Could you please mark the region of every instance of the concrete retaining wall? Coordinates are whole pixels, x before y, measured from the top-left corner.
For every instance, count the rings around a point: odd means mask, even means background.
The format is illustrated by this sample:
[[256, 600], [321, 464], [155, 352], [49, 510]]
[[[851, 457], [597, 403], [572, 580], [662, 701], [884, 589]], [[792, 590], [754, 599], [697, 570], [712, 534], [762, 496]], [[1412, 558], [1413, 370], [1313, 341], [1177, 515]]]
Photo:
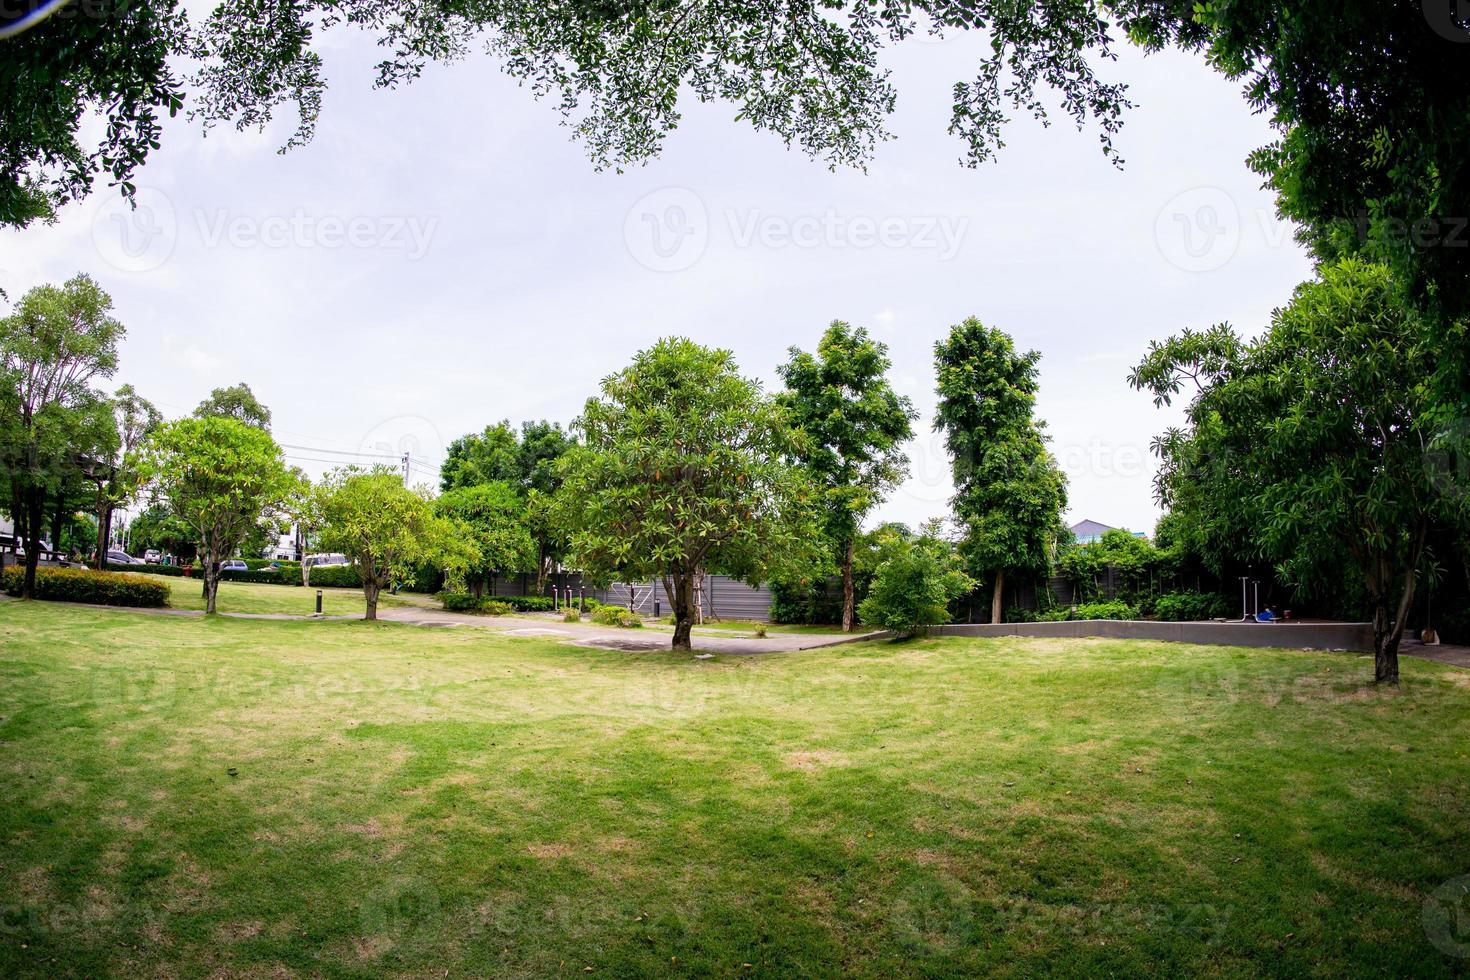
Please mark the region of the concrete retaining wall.
[[1303, 648], [1371, 652], [1373, 648], [1371, 623], [1245, 623], [1082, 620], [1063, 622], [997, 624], [957, 624], [934, 628], [931, 632], [942, 635], [985, 637], [1017, 636], [1047, 638], [1073, 638], [1092, 637], [1153, 640], [1229, 646]]

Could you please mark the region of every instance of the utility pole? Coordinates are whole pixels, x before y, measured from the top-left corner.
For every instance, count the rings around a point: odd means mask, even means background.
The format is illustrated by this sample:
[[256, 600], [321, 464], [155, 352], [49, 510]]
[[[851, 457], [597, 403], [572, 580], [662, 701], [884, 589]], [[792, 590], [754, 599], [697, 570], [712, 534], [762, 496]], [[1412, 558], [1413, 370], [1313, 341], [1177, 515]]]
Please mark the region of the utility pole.
[[402, 458], [403, 484], [406, 488], [409, 484], [410, 466], [410, 453], [405, 451]]

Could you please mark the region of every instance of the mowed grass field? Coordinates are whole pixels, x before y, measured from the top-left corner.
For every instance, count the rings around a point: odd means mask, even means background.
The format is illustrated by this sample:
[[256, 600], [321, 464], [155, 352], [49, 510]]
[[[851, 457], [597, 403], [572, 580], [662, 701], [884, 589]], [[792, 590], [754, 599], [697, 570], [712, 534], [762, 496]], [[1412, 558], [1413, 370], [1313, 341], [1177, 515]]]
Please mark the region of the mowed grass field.
[[210, 621], [4, 601], [0, 626], [0, 976], [433, 976], [1249, 976], [1446, 975], [1466, 969], [1470, 937], [1447, 892], [1470, 868], [1470, 672], [1407, 659], [1400, 691], [1365, 686], [1372, 665], [1356, 656], [1107, 641], [929, 640], [743, 658], [614, 653], [486, 632], [352, 622]]

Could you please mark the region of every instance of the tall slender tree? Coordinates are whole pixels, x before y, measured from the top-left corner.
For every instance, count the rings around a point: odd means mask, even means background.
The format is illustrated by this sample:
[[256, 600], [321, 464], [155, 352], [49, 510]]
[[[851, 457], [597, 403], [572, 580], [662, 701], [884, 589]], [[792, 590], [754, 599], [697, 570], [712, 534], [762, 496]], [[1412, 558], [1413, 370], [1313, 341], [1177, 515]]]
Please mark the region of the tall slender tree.
[[126, 330], [112, 314], [112, 299], [92, 278], [80, 273], [59, 287], [45, 284], [25, 293], [13, 314], [0, 320], [0, 440], [0, 463], [10, 484], [12, 513], [27, 551], [22, 596], [32, 598], [48, 497], [56, 498], [81, 479], [81, 457], [104, 440], [98, 429], [105, 417], [102, 397], [91, 385], [95, 379], [111, 377], [117, 366], [117, 347]]
[[1006, 576], [1045, 574], [1063, 529], [1061, 515], [1066, 506], [1066, 480], [1048, 449], [1043, 423], [1034, 417], [1039, 355], [1036, 351], [1018, 352], [1010, 336], [971, 317], [959, 324], [935, 348], [939, 400], [934, 427], [944, 435], [952, 463], [955, 514], [964, 531], [962, 549], [973, 575], [992, 583], [991, 622], [1001, 622]]
[[913, 436], [912, 422], [918, 417], [910, 400], [894, 391], [886, 376], [891, 366], [886, 345], [872, 339], [864, 329], [839, 320], [831, 322], [813, 354], [792, 346], [789, 362], [777, 369], [787, 389], [779, 396], [793, 424], [805, 434], [801, 456], [822, 489], [826, 510], [825, 532], [835, 547], [843, 583], [842, 628], [850, 632], [855, 626], [854, 546], [865, 516], [907, 475], [908, 459], [902, 447]]

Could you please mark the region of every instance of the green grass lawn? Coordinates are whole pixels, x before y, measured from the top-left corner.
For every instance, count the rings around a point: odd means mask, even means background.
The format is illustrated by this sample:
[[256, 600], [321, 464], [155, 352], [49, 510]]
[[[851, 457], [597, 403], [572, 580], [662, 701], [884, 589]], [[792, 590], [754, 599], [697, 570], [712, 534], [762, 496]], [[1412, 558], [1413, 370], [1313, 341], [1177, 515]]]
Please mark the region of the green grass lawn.
[[747, 658], [615, 653], [470, 630], [429, 630], [402, 625], [155, 617], [38, 603], [0, 602], [0, 976], [660, 976], [925, 975], [1252, 976], [1445, 975], [1470, 965], [1439, 950], [1470, 939], [1451, 919], [1424, 919], [1425, 897], [1470, 869], [1470, 673], [1410, 659], [1396, 693], [1364, 686], [1372, 664], [1356, 656], [1108, 641], [939, 639]]
[[[315, 589], [270, 584], [229, 582], [220, 582], [216, 605], [220, 612], [233, 613], [312, 615], [315, 610]], [[329, 616], [364, 615], [365, 601], [361, 589], [323, 588], [323, 614]], [[165, 580], [170, 588], [170, 606], [178, 609], [201, 610], [205, 608], [200, 579], [171, 577]], [[379, 607], [408, 604], [402, 599], [385, 593], [380, 595]]]

